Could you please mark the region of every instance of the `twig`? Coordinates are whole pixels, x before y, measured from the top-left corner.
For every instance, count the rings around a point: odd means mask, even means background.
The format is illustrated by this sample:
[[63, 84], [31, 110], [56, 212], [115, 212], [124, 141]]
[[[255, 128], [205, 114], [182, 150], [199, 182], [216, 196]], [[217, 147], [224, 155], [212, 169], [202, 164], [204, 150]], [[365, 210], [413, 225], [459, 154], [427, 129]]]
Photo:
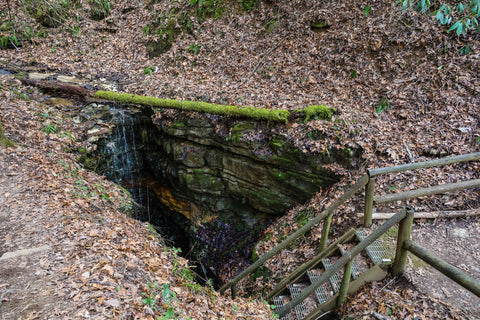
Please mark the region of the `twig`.
[[249, 77], [254, 73], [257, 71], [255, 70], [257, 70], [268, 55], [282, 44], [285, 40], [285, 38], [284, 38], [280, 41], [273, 47], [264, 54], [255, 67], [251, 72], [250, 70]]
[[374, 311], [370, 311], [372, 312], [370, 314], [376, 318], [380, 320], [392, 320], [391, 318], [384, 316]]
[[406, 150], [408, 156], [411, 163], [414, 163], [415, 161], [413, 155], [412, 155], [406, 142], [405, 140], [404, 142], [404, 146]]

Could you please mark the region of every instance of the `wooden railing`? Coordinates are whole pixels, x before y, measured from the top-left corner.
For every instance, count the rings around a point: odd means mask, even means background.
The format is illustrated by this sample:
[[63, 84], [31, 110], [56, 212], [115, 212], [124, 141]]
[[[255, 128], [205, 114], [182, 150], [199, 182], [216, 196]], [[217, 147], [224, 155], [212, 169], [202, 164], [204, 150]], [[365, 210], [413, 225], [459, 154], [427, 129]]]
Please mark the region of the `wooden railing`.
[[436, 167], [454, 163], [480, 160], [480, 152], [443, 158], [422, 162], [394, 166], [367, 170], [367, 174], [369, 178], [365, 191], [364, 224], [365, 227], [371, 227], [372, 221], [373, 205], [378, 204], [392, 202], [399, 200], [404, 200], [417, 197], [447, 192], [480, 186], [480, 179], [471, 180], [455, 183], [446, 184], [398, 193], [381, 196], [374, 196], [375, 190], [375, 185], [376, 177], [380, 175], [403, 172], [418, 169]]
[[[413, 222], [413, 211], [409, 208], [403, 208], [403, 209], [386, 222], [353, 248], [350, 250], [345, 252], [337, 261], [309, 286], [301, 291], [302, 292], [277, 312], [280, 318], [281, 318], [291, 311], [306, 298], [327, 281], [332, 276], [344, 266], [344, 271], [340, 289], [336, 301], [337, 305], [343, 304], [345, 301], [350, 282], [351, 271], [354, 257], [362, 252], [366, 248], [398, 222], [401, 222], [399, 228], [399, 242], [401, 238], [400, 235], [401, 230], [405, 229], [405, 225], [409, 225], [407, 219], [411, 219]], [[404, 262], [396, 257], [394, 263]], [[313, 318], [313, 314], [309, 314], [305, 319]], [[316, 310], [311, 313], [316, 313], [319, 311]], [[407, 214], [410, 214], [406, 220]]]
[[[370, 228], [372, 221], [373, 205], [392, 201], [401, 200], [427, 195], [480, 186], [480, 179], [442, 185], [383, 196], [375, 197], [375, 177], [382, 174], [396, 173], [411, 170], [440, 166], [454, 163], [480, 160], [480, 152], [422, 162], [368, 170], [366, 174], [359, 179], [356, 184], [346, 191], [342, 196], [326, 209], [292, 234], [279, 244], [256, 261], [232, 280], [220, 288], [220, 293], [224, 294], [226, 290], [231, 289], [232, 297], [236, 296], [236, 284], [254, 271], [268, 260], [287, 247], [291, 243], [310, 230], [314, 226], [322, 221], [324, 222], [320, 244], [319, 253], [312, 261], [307, 262], [281, 281], [267, 297], [272, 298], [293, 281], [301, 276], [321, 259], [327, 256], [340, 241], [346, 241], [345, 236], [333, 243], [326, 249], [331, 222], [334, 213], [337, 208], [348, 200], [365, 186], [365, 198], [364, 225]], [[465, 275], [459, 275], [460, 270], [446, 267], [444, 263], [437, 262], [439, 258], [425, 255], [425, 250], [411, 241], [410, 237], [413, 220], [413, 210], [404, 208], [381, 226], [340, 259], [319, 278], [283, 308], [279, 316], [292, 309], [312, 293], [330, 277], [341, 268], [345, 267], [345, 274], [349, 275], [353, 257], [358, 254], [395, 224], [400, 222], [396, 252], [393, 268], [393, 275], [403, 274], [408, 250], [441, 271], [447, 268], [453, 279], [463, 285], [468, 282], [475, 283], [467, 289], [477, 294], [480, 285], [474, 280]], [[350, 279], [345, 276], [341, 283], [342, 289], [338, 292], [337, 303], [343, 303], [348, 289]]]
[[[228, 283], [222, 286], [219, 291], [222, 295], [227, 289], [231, 288], [232, 297], [236, 297], [236, 292], [235, 287], [238, 282], [247, 276], [252, 273], [266, 261], [287, 247], [288, 245], [307, 232], [315, 225], [323, 220], [327, 221], [331, 221], [334, 211], [341, 205], [352, 197], [356, 193], [362, 189], [368, 183], [368, 175], [364, 175], [358, 182], [342, 195], [342, 196], [326, 209], [292, 234], [271, 250], [263, 255], [256, 261], [232, 280]], [[325, 223], [322, 232], [320, 250], [322, 252], [327, 242], [329, 230], [330, 226]]]

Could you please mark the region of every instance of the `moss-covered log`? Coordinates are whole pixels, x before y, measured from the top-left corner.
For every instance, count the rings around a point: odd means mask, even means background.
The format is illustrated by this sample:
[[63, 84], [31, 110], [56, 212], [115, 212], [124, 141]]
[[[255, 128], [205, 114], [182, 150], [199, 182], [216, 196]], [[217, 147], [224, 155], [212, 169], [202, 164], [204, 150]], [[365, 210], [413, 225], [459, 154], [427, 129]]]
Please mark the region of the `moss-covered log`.
[[210, 103], [194, 101], [182, 101], [137, 95], [128, 93], [122, 93], [111, 91], [97, 91], [86, 89], [85, 87], [71, 83], [64, 83], [56, 81], [50, 81], [30, 79], [25, 77], [20, 80], [26, 84], [36, 86], [48, 91], [58, 91], [79, 96], [85, 98], [91, 97], [128, 104], [128, 103], [161, 108], [167, 108], [188, 111], [202, 112], [239, 118], [246, 118], [250, 119], [272, 121], [285, 123], [289, 121], [302, 121], [306, 122], [310, 120], [331, 120], [333, 114], [336, 110], [323, 105], [312, 105], [302, 109], [297, 109], [290, 112], [286, 110], [275, 109], [259, 108], [248, 106], [244, 107], [240, 106], [221, 105]]
[[182, 101], [167, 99], [162, 99], [153, 97], [143, 96], [126, 93], [122, 93], [107, 91], [98, 91], [93, 95], [97, 98], [124, 103], [128, 103], [144, 105], [155, 107], [176, 109], [180, 110], [201, 112], [234, 117], [249, 118], [260, 120], [266, 120], [286, 123], [289, 115], [289, 111], [285, 110], [270, 109], [249, 107], [244, 107], [225, 105], [219, 105], [205, 102], [187, 101]]
[[13, 147], [17, 145], [12, 141], [9, 139], [5, 137], [3, 127], [1, 121], [0, 122], [0, 146], [7, 147]]

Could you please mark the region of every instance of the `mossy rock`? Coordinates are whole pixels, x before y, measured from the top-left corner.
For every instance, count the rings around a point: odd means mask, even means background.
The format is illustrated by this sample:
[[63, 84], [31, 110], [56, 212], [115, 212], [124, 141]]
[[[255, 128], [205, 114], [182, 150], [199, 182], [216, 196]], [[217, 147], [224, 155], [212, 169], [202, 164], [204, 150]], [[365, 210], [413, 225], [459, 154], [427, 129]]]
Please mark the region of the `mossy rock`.
[[9, 147], [15, 147], [16, 145], [15, 143], [6, 137], [5, 138], [3, 127], [1, 121], [0, 122], [0, 146], [8, 148]]
[[333, 108], [330, 108], [324, 105], [311, 105], [311, 106], [305, 108], [303, 111], [306, 117], [304, 121], [306, 122], [313, 118], [316, 119], [331, 121], [332, 116], [335, 111], [337, 111]]
[[147, 51], [150, 58], [157, 57], [164, 53], [169, 51], [175, 41], [177, 36], [181, 33], [182, 29], [176, 28], [176, 20], [174, 17], [170, 17], [167, 23], [162, 26], [156, 30], [158, 37], [155, 41], [150, 41], [146, 43]]
[[239, 143], [242, 139], [244, 135], [257, 129], [257, 125], [255, 123], [249, 122], [242, 122], [237, 124], [231, 129], [230, 134], [230, 140], [234, 143]]

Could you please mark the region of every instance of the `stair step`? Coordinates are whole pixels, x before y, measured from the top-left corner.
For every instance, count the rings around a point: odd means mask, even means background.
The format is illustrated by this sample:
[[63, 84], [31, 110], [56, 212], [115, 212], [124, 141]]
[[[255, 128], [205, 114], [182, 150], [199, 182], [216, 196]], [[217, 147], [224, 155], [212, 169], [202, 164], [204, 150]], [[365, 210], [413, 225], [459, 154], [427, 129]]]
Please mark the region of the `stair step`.
[[[289, 296], [278, 296], [273, 298], [273, 303], [275, 307], [275, 311], [276, 309], [278, 311], [282, 309], [284, 305], [288, 303], [291, 299], [291, 297]], [[284, 320], [288, 319], [289, 314], [287, 313], [284, 317], [280, 318], [280, 320]]]
[[[325, 283], [315, 290], [315, 292], [318, 302], [321, 304], [325, 303], [334, 293], [332, 288], [330, 284], [326, 281]], [[309, 278], [312, 283], [320, 277], [322, 273], [320, 271], [314, 270], [308, 270], [307, 273]]]
[[[387, 263], [391, 262], [391, 259], [389, 259], [385, 258], [386, 254], [385, 248], [382, 245], [377, 239], [370, 245], [366, 248], [366, 251], [371, 260], [376, 264], [383, 263]], [[368, 236], [364, 230], [360, 229], [359, 229], [355, 231], [355, 233], [360, 242], [361, 241], [362, 241]]]
[[[352, 265], [352, 278], [354, 279], [358, 278], [358, 277], [360, 274], [357, 264], [356, 265], [355, 260]], [[344, 249], [340, 248], [340, 251], [342, 255], [344, 255], [346, 251]]]
[[[335, 273], [329, 278], [330, 283], [335, 293], [339, 291], [341, 285], [342, 277], [342, 270], [340, 270]], [[322, 263], [325, 269], [326, 270], [330, 269], [333, 264], [329, 258], [324, 258], [323, 260], [322, 258]]]
[[[309, 312], [308, 312], [305, 301], [302, 301], [300, 304], [295, 307], [295, 311], [297, 316], [297, 319], [302, 319], [307, 316]], [[302, 289], [305, 287], [300, 284], [293, 284], [288, 286], [288, 288], [291, 294], [292, 298], [294, 298], [301, 294]]]

